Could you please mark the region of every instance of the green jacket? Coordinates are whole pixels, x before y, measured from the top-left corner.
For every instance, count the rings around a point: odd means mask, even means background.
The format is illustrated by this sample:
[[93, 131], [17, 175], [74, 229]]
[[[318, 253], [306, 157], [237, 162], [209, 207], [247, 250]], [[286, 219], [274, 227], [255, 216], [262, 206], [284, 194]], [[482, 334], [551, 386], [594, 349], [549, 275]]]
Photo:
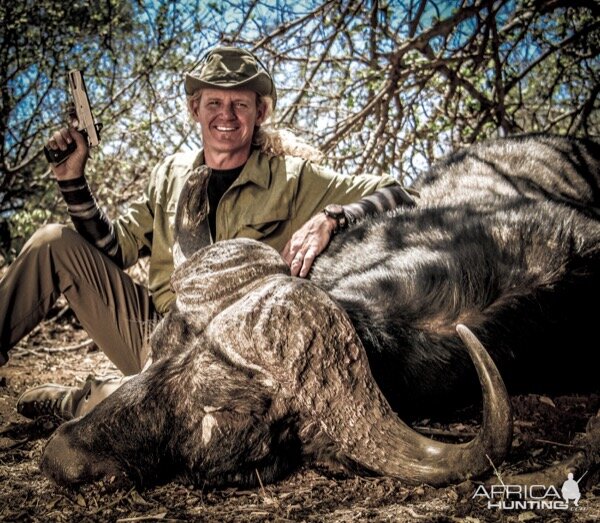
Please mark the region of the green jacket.
[[[397, 184], [393, 177], [365, 176], [344, 176], [300, 158], [268, 156], [256, 150], [251, 154], [242, 172], [223, 196], [217, 207], [216, 218], [216, 241], [241, 237], [252, 238], [262, 241], [281, 251], [294, 232], [329, 203], [349, 204], [356, 201], [382, 187]], [[127, 214], [117, 219], [114, 224], [125, 267], [130, 267], [143, 255], [150, 255], [148, 286], [157, 310], [165, 314], [174, 298], [169, 281], [174, 268], [172, 255], [174, 220], [178, 197], [188, 177], [194, 168], [204, 163], [203, 151], [171, 155], [154, 168], [146, 193], [141, 200], [131, 205]]]

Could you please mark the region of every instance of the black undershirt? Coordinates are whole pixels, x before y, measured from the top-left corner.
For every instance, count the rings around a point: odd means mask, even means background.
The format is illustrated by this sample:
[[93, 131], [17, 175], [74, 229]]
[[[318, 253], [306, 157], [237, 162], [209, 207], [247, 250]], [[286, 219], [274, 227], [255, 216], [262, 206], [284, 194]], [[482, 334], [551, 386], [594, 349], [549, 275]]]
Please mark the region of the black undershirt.
[[212, 173], [209, 182], [207, 190], [209, 205], [209, 211], [208, 218], [211, 235], [214, 241], [216, 241], [216, 213], [218, 204], [225, 193], [237, 178], [243, 169], [244, 165], [232, 169], [222, 170], [212, 169]]

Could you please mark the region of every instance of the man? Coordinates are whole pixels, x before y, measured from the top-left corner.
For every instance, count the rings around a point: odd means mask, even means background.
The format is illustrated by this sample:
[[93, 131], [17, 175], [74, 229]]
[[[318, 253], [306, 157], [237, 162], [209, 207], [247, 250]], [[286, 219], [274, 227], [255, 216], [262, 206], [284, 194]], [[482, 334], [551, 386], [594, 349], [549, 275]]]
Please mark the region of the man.
[[[220, 47], [209, 52], [197, 68], [185, 76], [184, 84], [191, 116], [200, 125], [203, 151], [171, 155], [154, 169], [145, 196], [130, 207], [128, 213], [111, 222], [99, 208], [83, 176], [89, 152], [83, 136], [70, 127], [54, 133], [47, 147], [64, 150], [73, 140], [78, 147], [62, 164], [52, 167], [75, 228], [50, 224], [34, 234], [0, 283], [0, 364], [6, 363], [9, 349], [42, 320], [59, 295], [63, 294], [88, 334], [125, 376], [138, 373], [151, 361], [148, 340], [153, 327], [175, 299], [168, 283], [173, 269], [173, 223], [178, 196], [191, 172], [203, 164], [212, 170], [207, 189], [209, 216], [203, 224], [207, 242], [246, 236], [263, 241], [281, 251], [293, 274], [305, 278], [316, 256], [324, 250], [334, 232], [369, 212], [381, 212], [412, 200], [392, 178], [367, 176], [348, 177], [331, 172], [307, 160], [286, 153], [293, 152], [278, 133], [263, 128], [277, 101], [276, 88], [268, 71], [252, 53], [238, 48]], [[88, 380], [82, 388], [43, 385], [23, 393], [17, 404], [18, 411], [29, 418], [51, 413], [67, 419], [84, 414], [121, 384], [121, 380]], [[150, 255], [148, 287], [135, 283], [124, 271], [144, 255]]]

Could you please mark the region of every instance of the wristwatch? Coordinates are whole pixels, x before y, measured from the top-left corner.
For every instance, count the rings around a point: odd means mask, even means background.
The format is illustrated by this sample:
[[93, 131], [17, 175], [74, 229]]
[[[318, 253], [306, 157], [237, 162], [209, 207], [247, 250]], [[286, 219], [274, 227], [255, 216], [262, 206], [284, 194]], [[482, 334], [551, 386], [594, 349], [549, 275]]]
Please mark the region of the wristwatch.
[[336, 226], [333, 232], [335, 235], [339, 230], [347, 228], [348, 222], [343, 206], [339, 204], [329, 204], [324, 208], [322, 212], [327, 216], [333, 218], [336, 222]]

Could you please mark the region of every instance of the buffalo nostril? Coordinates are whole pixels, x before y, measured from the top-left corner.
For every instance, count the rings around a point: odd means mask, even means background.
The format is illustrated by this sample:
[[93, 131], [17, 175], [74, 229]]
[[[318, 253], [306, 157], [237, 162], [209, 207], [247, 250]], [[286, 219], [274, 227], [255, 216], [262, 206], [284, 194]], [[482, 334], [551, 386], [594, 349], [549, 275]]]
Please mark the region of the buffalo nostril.
[[68, 441], [68, 437], [60, 433], [56, 433], [50, 440], [46, 446], [43, 453], [40, 467], [43, 473], [48, 476], [60, 485], [67, 485], [80, 483], [86, 479], [87, 461], [85, 454], [73, 447]]
[[58, 484], [64, 486], [76, 485], [82, 483], [90, 482], [101, 478], [118, 474], [121, 470], [113, 459], [100, 457], [77, 444], [65, 429], [69, 426], [66, 424], [57, 431], [47, 444], [43, 453], [40, 465], [42, 472]]

